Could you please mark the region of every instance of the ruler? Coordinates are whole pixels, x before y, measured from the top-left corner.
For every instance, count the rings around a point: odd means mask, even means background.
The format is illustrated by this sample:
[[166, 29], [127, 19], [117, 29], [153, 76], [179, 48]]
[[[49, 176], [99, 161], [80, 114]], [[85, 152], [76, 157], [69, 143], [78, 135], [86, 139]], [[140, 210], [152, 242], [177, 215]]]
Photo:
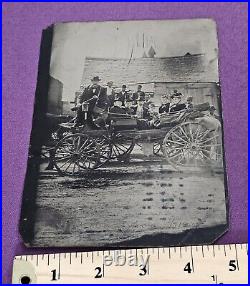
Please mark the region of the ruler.
[[187, 284], [248, 284], [248, 244], [230, 244], [228, 245], [212, 245], [180, 247], [112, 250], [88, 252], [82, 252], [16, 256], [14, 260], [12, 282], [14, 284], [78, 284], [89, 283], [94, 284], [117, 283], [144, 283]]

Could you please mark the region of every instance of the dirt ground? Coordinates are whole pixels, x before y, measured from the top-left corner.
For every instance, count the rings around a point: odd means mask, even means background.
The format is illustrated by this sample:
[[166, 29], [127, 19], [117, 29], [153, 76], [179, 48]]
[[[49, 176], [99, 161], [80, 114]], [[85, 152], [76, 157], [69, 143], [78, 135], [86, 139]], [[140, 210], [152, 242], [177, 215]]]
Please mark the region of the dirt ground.
[[161, 233], [174, 234], [195, 228], [203, 228], [226, 224], [226, 214], [224, 180], [223, 170], [186, 169], [178, 172], [158, 157], [147, 160], [141, 160], [131, 157], [130, 163], [114, 162], [102, 168], [80, 177], [60, 177], [56, 171], [45, 171], [46, 161], [41, 166], [41, 174], [36, 203], [37, 208], [34, 240], [32, 246], [102, 246], [106, 244], [115, 243], [139, 238], [145, 235], [152, 235]]

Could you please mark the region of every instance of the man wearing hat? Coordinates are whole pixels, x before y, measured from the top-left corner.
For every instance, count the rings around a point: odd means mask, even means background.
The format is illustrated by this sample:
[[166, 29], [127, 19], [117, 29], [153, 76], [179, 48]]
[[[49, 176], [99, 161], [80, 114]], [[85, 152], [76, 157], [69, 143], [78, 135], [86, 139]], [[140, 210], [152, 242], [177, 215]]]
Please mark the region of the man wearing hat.
[[133, 101], [138, 101], [136, 100], [144, 101], [145, 99], [145, 94], [142, 90], [142, 85], [138, 85], [137, 90], [133, 95]]
[[173, 94], [171, 95], [176, 96], [180, 96], [181, 98], [182, 94], [182, 93], [178, 92], [178, 90], [174, 90]]
[[214, 117], [218, 120], [220, 121], [221, 120], [220, 116], [215, 113], [216, 109], [214, 106], [215, 105], [211, 105], [209, 109], [209, 114]]
[[166, 103], [164, 107], [160, 108], [159, 112], [162, 113], [175, 113], [180, 111], [186, 108], [186, 104], [182, 104], [181, 101], [181, 96], [182, 94], [177, 92], [177, 90], [175, 90], [173, 94], [170, 97], [171, 100], [170, 103]]
[[122, 106], [125, 106], [125, 101], [126, 101], [128, 97], [128, 92], [127, 94], [126, 87], [127, 89], [126, 85], [122, 85], [122, 89], [121, 90], [117, 95], [117, 99], [118, 99], [122, 102]]
[[169, 96], [167, 95], [162, 95], [161, 99], [162, 101], [162, 103], [160, 107], [159, 108], [159, 113], [168, 113], [169, 111], [169, 107], [170, 103]]
[[[87, 121], [91, 127], [93, 125], [92, 116], [94, 113], [98, 113], [97, 114], [103, 110], [103, 111], [107, 108], [108, 102], [107, 96], [106, 89], [101, 86], [100, 84], [101, 78], [100, 80], [99, 76], [94, 76], [91, 80], [92, 84], [86, 87], [83, 92], [79, 98], [79, 102], [80, 104], [87, 103], [88, 105], [87, 117]], [[84, 117], [84, 113], [81, 107], [77, 111], [76, 122], [75, 120], [76, 126], [78, 126], [83, 124], [85, 119]]]
[[118, 114], [126, 114], [126, 110], [124, 106], [122, 101], [118, 98], [116, 98], [114, 102], [114, 104], [110, 109], [110, 113], [113, 114], [113, 113]]

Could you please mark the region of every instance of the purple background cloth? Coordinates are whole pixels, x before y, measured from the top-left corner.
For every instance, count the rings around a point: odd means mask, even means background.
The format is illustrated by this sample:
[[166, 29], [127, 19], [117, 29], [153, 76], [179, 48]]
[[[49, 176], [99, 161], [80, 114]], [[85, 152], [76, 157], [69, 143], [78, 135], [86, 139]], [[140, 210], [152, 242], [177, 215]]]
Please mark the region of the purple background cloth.
[[[117, 20], [150, 19], [172, 19], [213, 18], [217, 22], [219, 42], [220, 72], [225, 134], [225, 146], [229, 188], [230, 210], [230, 224], [229, 231], [217, 242], [222, 243], [238, 243], [247, 242], [247, 184], [248, 180], [247, 165], [247, 131], [248, 127], [247, 116], [247, 77], [248, 73], [247, 38], [248, 29], [247, 24], [247, 3], [92, 3], [3, 3], [3, 10], [3, 162], [3, 239], [3, 282], [10, 282], [12, 263], [14, 255], [29, 253], [37, 253], [38, 249], [29, 250], [24, 247], [18, 233], [18, 225], [21, 203], [23, 185], [25, 174], [29, 140], [31, 129], [33, 106], [36, 83], [40, 44], [42, 29], [55, 22], [68, 21], [94, 21]], [[45, 248], [43, 252], [49, 252]]]

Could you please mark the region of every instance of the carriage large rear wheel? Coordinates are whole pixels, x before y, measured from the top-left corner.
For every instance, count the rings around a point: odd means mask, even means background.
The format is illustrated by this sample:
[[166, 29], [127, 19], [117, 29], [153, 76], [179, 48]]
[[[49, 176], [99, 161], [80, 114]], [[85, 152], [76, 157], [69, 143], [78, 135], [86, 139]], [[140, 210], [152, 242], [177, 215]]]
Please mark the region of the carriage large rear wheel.
[[96, 138], [91, 137], [85, 134], [79, 134], [72, 134], [65, 137], [59, 141], [55, 148], [54, 157], [54, 163], [56, 168], [60, 174], [64, 175], [68, 175], [72, 176], [81, 174], [83, 171], [95, 169], [103, 165], [109, 160], [111, 152], [110, 143], [109, 138], [104, 136]]
[[222, 150], [221, 133], [218, 131], [208, 129], [204, 126], [196, 122], [183, 122], [170, 130], [166, 135], [163, 141], [163, 151], [164, 155], [169, 163], [176, 168], [183, 166], [184, 167], [204, 167], [211, 166], [222, 167], [222, 162], [223, 154]]

